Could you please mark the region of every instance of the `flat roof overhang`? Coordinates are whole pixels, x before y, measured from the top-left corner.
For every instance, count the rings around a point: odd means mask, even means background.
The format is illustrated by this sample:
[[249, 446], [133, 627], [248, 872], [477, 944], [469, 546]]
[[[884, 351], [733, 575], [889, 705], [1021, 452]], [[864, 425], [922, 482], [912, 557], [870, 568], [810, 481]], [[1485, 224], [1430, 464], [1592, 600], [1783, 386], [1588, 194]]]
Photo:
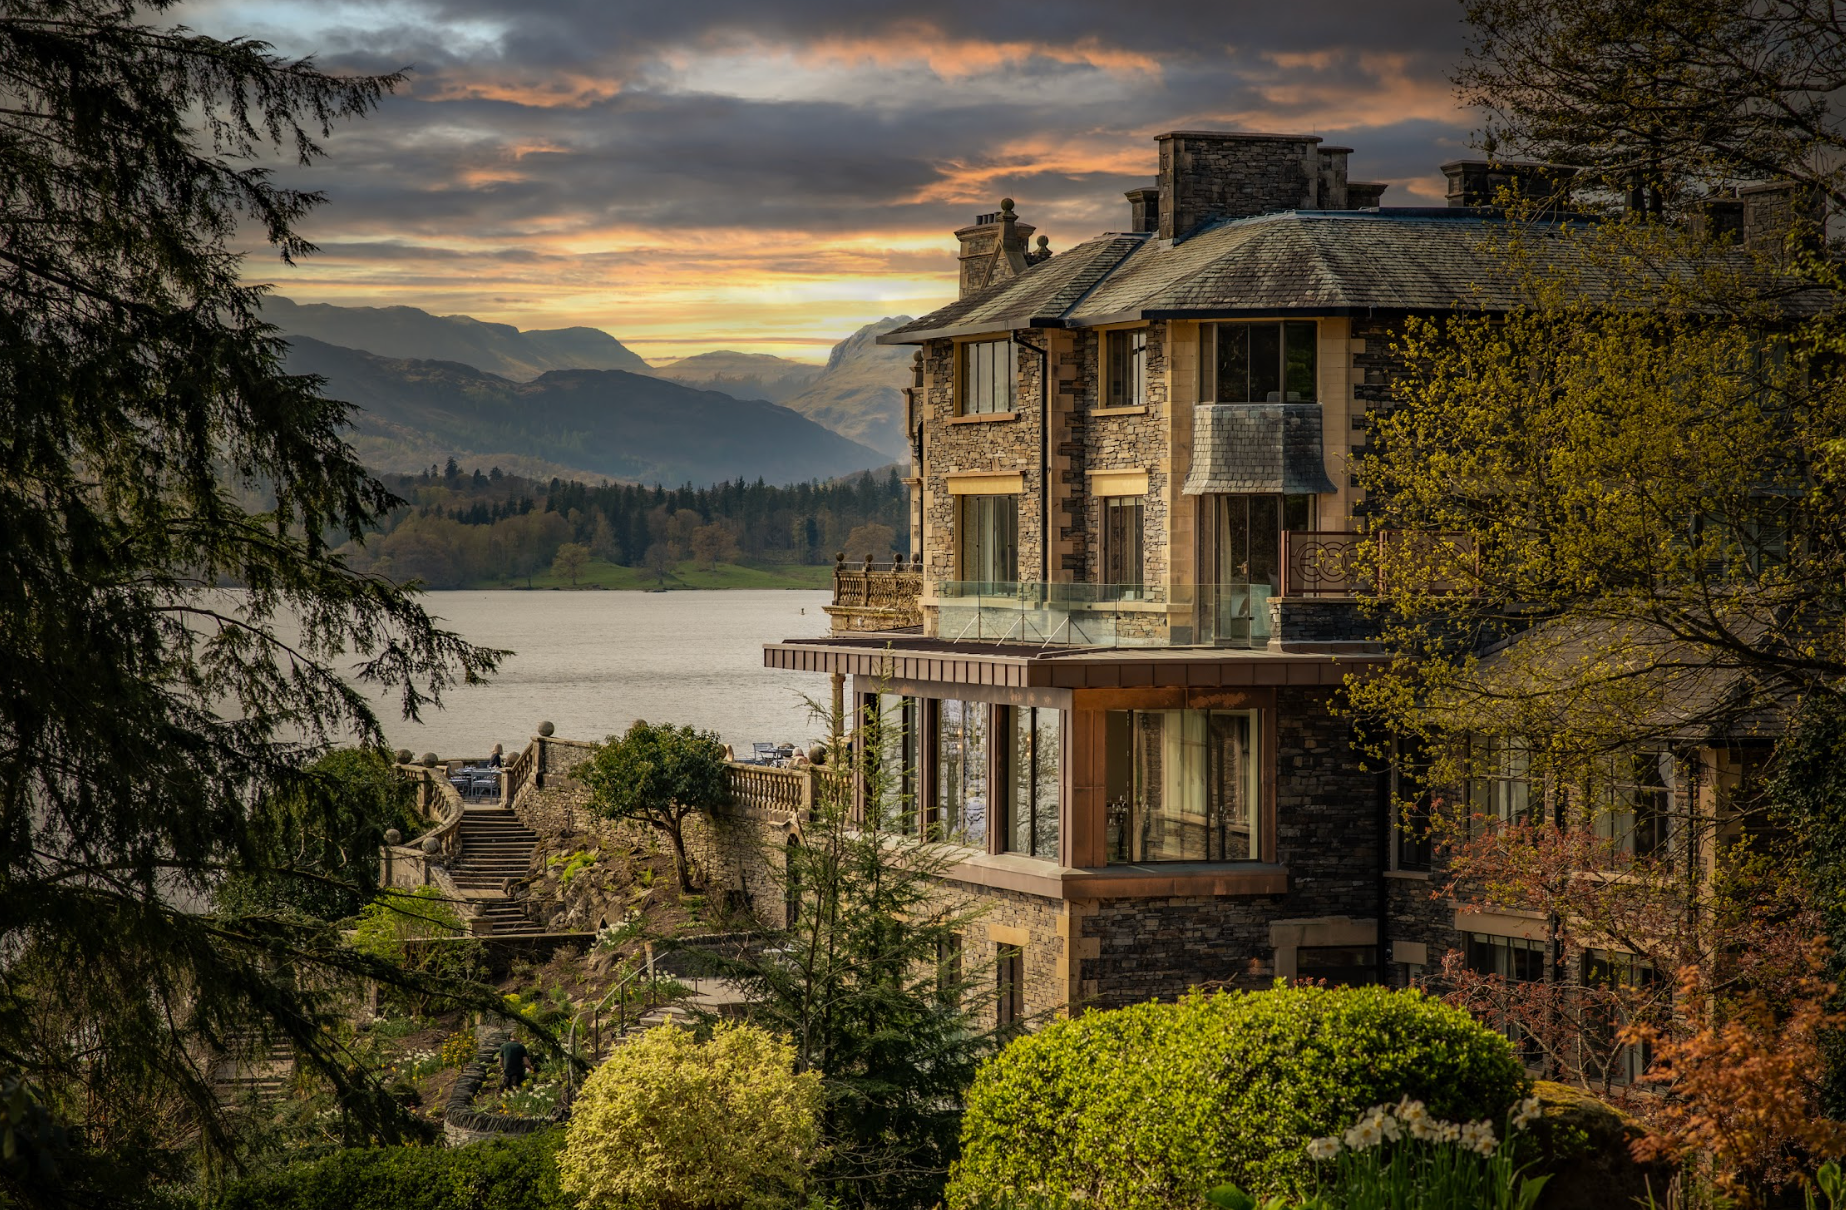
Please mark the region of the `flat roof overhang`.
[[1272, 686], [1337, 686], [1350, 674], [1382, 665], [1389, 658], [1373, 644], [1329, 643], [1279, 651], [1205, 647], [1092, 649], [1052, 648], [928, 640], [910, 636], [786, 640], [764, 646], [764, 667], [780, 670], [865, 676], [894, 680], [1027, 688], [1202, 688]]

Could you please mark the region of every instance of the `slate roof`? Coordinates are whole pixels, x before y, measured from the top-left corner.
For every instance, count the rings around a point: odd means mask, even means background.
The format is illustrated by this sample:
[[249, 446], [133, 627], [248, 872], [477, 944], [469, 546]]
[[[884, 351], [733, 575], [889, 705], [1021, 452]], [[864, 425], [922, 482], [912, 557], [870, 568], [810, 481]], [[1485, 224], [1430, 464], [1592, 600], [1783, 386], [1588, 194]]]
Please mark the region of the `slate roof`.
[[[1507, 221], [1493, 210], [1466, 208], [1380, 208], [1354, 211], [1289, 211], [1218, 223], [1176, 244], [1148, 234], [1106, 234], [1038, 264], [1006, 282], [937, 310], [879, 337], [880, 343], [899, 344], [1025, 327], [1078, 327], [1146, 319], [1229, 317], [1254, 314], [1364, 315], [1375, 311], [1508, 310], [1523, 300], [1499, 238]], [[1558, 268], [1593, 284], [1596, 271], [1584, 258], [1578, 240], [1553, 239]], [[1571, 220], [1525, 234], [1561, 236]]]

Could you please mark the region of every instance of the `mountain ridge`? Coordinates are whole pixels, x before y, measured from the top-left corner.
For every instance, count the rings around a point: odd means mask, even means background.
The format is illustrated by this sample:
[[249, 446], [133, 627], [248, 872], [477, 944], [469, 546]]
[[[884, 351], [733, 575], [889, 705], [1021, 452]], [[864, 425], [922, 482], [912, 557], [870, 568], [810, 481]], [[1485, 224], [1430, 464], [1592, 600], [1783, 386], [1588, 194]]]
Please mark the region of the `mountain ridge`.
[[290, 340], [288, 370], [324, 376], [327, 395], [355, 404], [353, 441], [363, 460], [376, 471], [412, 472], [451, 457], [480, 465], [495, 457], [532, 459], [582, 476], [652, 484], [707, 484], [740, 478], [786, 483], [828, 479], [889, 463], [883, 452], [852, 441], [783, 406], [760, 400], [743, 400], [648, 375], [621, 370], [557, 369], [521, 383], [458, 361], [387, 357], [298, 335]]
[[322, 303], [301, 304], [277, 294], [264, 299], [263, 318], [279, 328], [286, 337], [304, 337], [340, 347], [359, 349], [390, 359], [451, 361], [516, 381], [527, 381], [553, 369], [598, 369], [648, 373], [647, 362], [603, 330], [587, 327], [525, 330], [464, 315], [439, 316], [412, 306], [348, 307]]

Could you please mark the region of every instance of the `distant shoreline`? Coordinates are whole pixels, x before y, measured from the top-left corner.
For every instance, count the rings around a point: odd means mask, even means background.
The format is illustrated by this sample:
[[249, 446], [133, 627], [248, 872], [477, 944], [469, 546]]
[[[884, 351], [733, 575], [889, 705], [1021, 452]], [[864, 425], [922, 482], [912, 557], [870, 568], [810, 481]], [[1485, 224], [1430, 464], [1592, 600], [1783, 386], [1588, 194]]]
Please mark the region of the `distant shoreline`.
[[664, 584], [654, 570], [591, 560], [580, 569], [576, 583], [550, 569], [514, 579], [495, 579], [427, 589], [431, 591], [604, 591], [649, 592], [699, 591], [746, 589], [804, 591], [825, 591], [832, 587], [833, 565], [720, 563], [709, 569], [687, 560], [666, 573]]

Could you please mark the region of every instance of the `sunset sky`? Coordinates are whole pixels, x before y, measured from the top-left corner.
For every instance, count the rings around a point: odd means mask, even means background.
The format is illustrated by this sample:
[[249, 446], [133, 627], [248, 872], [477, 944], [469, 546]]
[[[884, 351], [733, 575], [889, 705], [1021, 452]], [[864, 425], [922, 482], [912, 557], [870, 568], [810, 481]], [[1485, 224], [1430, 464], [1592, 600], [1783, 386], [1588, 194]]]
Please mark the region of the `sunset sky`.
[[1010, 195], [1055, 251], [1127, 223], [1123, 191], [1154, 181], [1154, 135], [1168, 129], [1240, 129], [1315, 134], [1353, 148], [1352, 178], [1390, 181], [1386, 205], [1441, 204], [1440, 162], [1466, 152], [1471, 118], [1455, 107], [1448, 80], [1465, 38], [1455, 0], [1150, 3], [1006, 0], [920, 4], [724, 0], [193, 0], [177, 18], [207, 33], [257, 37], [345, 72], [412, 68], [408, 83], [369, 120], [341, 130], [321, 165], [281, 176], [329, 195], [306, 229], [323, 252], [292, 269], [258, 253], [249, 272], [300, 302], [412, 306], [532, 327], [599, 326], [653, 361], [723, 347], [817, 360], [834, 341], [873, 318], [929, 311], [953, 294], [953, 230]]

